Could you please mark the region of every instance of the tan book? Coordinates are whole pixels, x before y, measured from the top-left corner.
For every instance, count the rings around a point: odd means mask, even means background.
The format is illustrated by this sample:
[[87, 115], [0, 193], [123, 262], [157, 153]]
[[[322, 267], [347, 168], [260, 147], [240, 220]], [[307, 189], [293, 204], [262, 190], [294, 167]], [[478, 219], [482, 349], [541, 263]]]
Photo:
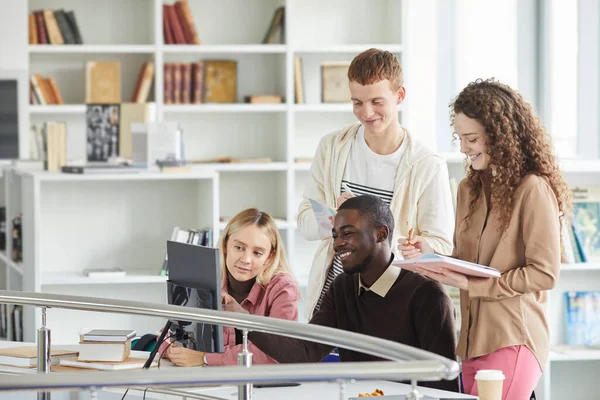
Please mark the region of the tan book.
[[304, 104], [304, 91], [303, 74], [302, 61], [300, 56], [294, 56], [294, 78], [295, 100], [295, 104]]
[[29, 35], [29, 44], [34, 44], [32, 45], [38, 44], [38, 36], [37, 27], [35, 19], [35, 15], [32, 13], [28, 15]]
[[43, 9], [43, 15], [50, 43], [53, 44], [64, 44], [64, 40], [61, 32], [59, 28], [52, 9]]
[[278, 95], [250, 95], [252, 96], [247, 96], [245, 97], [245, 101], [246, 103], [255, 104], [275, 104], [282, 103], [282, 96]]
[[51, 78], [47, 78], [47, 83], [53, 96], [53, 100], [56, 101], [52, 104], [57, 104], [61, 105], [65, 103], [64, 102], [54, 78], [50, 77]]
[[142, 66], [139, 73], [137, 82], [131, 102], [134, 103], [144, 103], [148, 101], [148, 99], [154, 75], [154, 62], [145, 62]]
[[119, 149], [118, 153], [119, 157], [126, 159], [132, 159], [132, 144], [131, 123], [146, 123], [150, 121], [150, 105], [147, 103], [122, 103], [120, 107], [119, 134]]
[[[0, 364], [21, 367], [32, 368], [37, 366], [37, 346], [18, 346], [20, 347], [4, 348], [0, 349]], [[76, 351], [51, 349], [51, 357], [73, 356], [79, 353]]]
[[113, 104], [121, 102], [121, 86], [120, 61], [89, 61], [86, 65], [86, 103], [91, 104]]
[[237, 100], [237, 62], [229, 60], [215, 60], [211, 61], [205, 61], [205, 103], [235, 103]]

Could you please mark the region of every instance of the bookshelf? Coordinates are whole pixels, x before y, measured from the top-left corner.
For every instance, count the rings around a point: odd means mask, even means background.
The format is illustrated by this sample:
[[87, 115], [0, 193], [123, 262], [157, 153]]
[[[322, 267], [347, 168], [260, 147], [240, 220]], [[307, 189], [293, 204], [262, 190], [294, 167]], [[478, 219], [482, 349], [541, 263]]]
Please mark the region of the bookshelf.
[[[145, 189], [160, 199], [166, 186], [182, 184], [177, 193], [186, 193], [183, 182], [197, 181], [192, 198], [197, 199], [199, 182], [210, 181], [212, 206], [205, 209], [217, 231], [224, 227], [223, 219], [248, 206], [256, 206], [276, 217], [292, 267], [300, 282], [305, 286], [317, 243], [304, 241], [296, 227], [297, 206], [309, 174], [310, 163], [304, 160], [312, 157], [320, 138], [325, 134], [355, 121], [350, 104], [324, 104], [320, 102], [320, 62], [349, 61], [359, 52], [371, 47], [385, 48], [400, 57], [409, 87], [407, 98], [398, 110], [401, 121], [434, 149], [449, 149], [450, 133], [422, 127], [424, 118], [415, 118], [416, 111], [434, 103], [423, 103], [423, 93], [415, 94], [420, 84], [430, 82], [438, 77], [420, 75], [424, 60], [417, 55], [435, 51], [426, 30], [433, 17], [422, 10], [429, 3], [404, 0], [329, 0], [223, 0], [216, 6], [211, 0], [194, 0], [189, 2], [201, 45], [167, 45], [163, 43], [162, 22], [162, 0], [109, 0], [97, 3], [75, 0], [27, 0], [27, 12], [45, 8], [74, 9], [84, 41], [83, 45], [25, 45], [30, 73], [41, 73], [55, 77], [66, 104], [58, 106], [27, 106], [30, 124], [56, 119], [68, 123], [68, 158], [83, 159], [85, 155], [84, 65], [87, 60], [119, 60], [122, 64], [122, 94], [124, 102], [130, 99], [141, 64], [147, 61], [155, 62], [155, 74], [150, 99], [156, 106], [156, 118], [160, 120], [178, 120], [184, 128], [187, 158], [194, 159], [228, 156], [243, 158], [270, 157], [273, 163], [200, 164], [191, 175], [146, 176], [76, 177], [57, 174], [12, 172], [15, 180], [8, 190], [22, 193], [22, 185], [39, 187], [41, 199], [63, 187], [67, 195], [76, 187], [91, 195], [100, 187], [111, 188], [128, 186], [118, 203]], [[50, 234], [48, 229], [40, 229], [29, 241], [36, 258], [7, 269], [35, 275], [36, 284], [21, 286], [58, 293], [123, 296], [126, 292], [136, 293], [148, 285], [161, 292], [162, 279], [148, 269], [128, 267], [133, 271], [119, 286], [108, 280], [91, 281], [79, 274], [82, 266], [68, 265], [59, 267], [65, 255], [44, 250]], [[238, 61], [238, 102], [230, 104], [165, 105], [163, 97], [163, 64], [170, 62], [189, 62], [207, 59], [228, 59]], [[563, 266], [559, 286], [551, 293], [548, 311], [555, 346], [564, 342], [560, 326], [564, 313], [559, 291], [577, 289], [587, 282], [597, 289], [600, 268], [594, 263]], [[550, 393], [568, 386], [570, 374], [590, 374], [578, 364], [563, 377], [561, 367], [586, 357], [553, 356], [540, 385], [539, 398], [549, 399]], [[562, 160], [561, 164], [570, 184], [592, 184], [598, 181], [600, 160]], [[274, 10], [283, 5], [286, 9], [286, 44], [261, 44]], [[302, 56], [305, 104], [294, 104], [294, 58]], [[276, 93], [284, 97], [284, 104], [241, 104], [243, 95]], [[60, 223], [78, 229], [77, 218], [85, 218], [85, 203], [83, 199], [74, 212], [63, 207], [56, 212], [66, 219]], [[462, 179], [463, 154], [443, 153], [451, 176]], [[26, 201], [27, 208], [46, 215], [52, 210]], [[70, 313], [51, 314], [49, 322], [69, 320]], [[147, 256], [149, 265], [158, 265], [161, 254], [157, 251]], [[188, 204], [187, 212], [199, 219], [199, 209]], [[30, 336], [39, 320], [29, 315]], [[145, 233], [132, 232], [134, 240], [146, 241]], [[103, 250], [110, 251], [110, 244], [99, 238]], [[83, 265], [96, 255], [84, 257], [77, 251]], [[166, 221], [157, 230], [168, 231]], [[26, 155], [29, 140], [22, 140]], [[23, 26], [27, 31], [27, 17], [23, 14]], [[103, 225], [104, 235], [113, 228]], [[103, 204], [100, 215], [110, 208]], [[162, 242], [168, 233], [160, 232]], [[300, 305], [301, 319], [305, 308]]]

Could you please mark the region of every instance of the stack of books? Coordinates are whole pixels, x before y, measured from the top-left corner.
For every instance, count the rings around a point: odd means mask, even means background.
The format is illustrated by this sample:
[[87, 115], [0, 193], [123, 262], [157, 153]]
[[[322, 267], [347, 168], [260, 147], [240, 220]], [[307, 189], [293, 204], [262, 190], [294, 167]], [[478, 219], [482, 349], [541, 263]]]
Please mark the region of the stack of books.
[[[142, 369], [147, 359], [131, 357], [131, 342], [137, 332], [133, 330], [108, 330], [94, 329], [84, 334], [80, 335], [80, 342], [79, 355], [76, 357], [67, 357], [59, 359], [59, 366], [83, 369], [104, 370], [123, 370]], [[152, 367], [157, 365], [154, 361]]]
[[94, 329], [80, 336], [80, 345], [78, 361], [93, 362], [122, 362], [129, 357], [131, 349], [131, 341], [136, 334], [135, 330], [106, 330]]

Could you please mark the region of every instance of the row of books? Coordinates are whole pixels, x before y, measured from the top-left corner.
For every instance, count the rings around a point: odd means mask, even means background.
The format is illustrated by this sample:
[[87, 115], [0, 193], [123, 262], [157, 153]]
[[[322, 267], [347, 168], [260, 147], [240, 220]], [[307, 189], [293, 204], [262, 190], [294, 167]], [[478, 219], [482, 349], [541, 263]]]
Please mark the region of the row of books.
[[600, 347], [600, 292], [596, 291], [573, 291], [564, 293], [566, 312], [566, 320], [567, 344], [572, 345], [596, 347]]
[[[86, 94], [85, 103], [90, 104], [116, 104], [122, 102], [121, 87], [121, 66], [120, 61], [88, 61], [86, 64]], [[148, 101], [154, 75], [154, 62], [144, 62], [140, 68], [134, 91], [131, 98], [131, 103], [144, 103]]]
[[29, 44], [51, 44], [55, 45], [70, 44], [83, 44], [82, 38], [75, 16], [74, 11], [66, 11], [62, 9], [55, 10], [49, 9], [36, 10], [29, 14], [28, 18], [29, 26]]
[[189, 63], [164, 63], [164, 78], [163, 87], [165, 104], [188, 104], [211, 103], [235, 103], [237, 99], [237, 62], [228, 60], [208, 60]]
[[178, 0], [173, 4], [163, 4], [163, 39], [165, 44], [200, 44], [200, 42], [195, 25], [189, 4], [188, 4], [187, 0]]
[[53, 105], [57, 105], [64, 104], [63, 98], [53, 77], [45, 77], [40, 74], [32, 74], [30, 77], [30, 104]]

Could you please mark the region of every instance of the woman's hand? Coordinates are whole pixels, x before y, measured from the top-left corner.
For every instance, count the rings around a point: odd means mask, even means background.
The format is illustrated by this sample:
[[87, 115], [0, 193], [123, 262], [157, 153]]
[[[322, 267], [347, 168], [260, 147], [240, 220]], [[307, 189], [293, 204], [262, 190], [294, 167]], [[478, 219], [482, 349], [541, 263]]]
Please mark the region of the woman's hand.
[[198, 351], [174, 345], [170, 345], [167, 351], [167, 355], [170, 361], [173, 362], [176, 366], [187, 367], [201, 366], [204, 365], [204, 357], [205, 353]]
[[402, 256], [406, 259], [412, 259], [417, 258], [426, 253], [433, 253], [433, 250], [426, 242], [421, 236], [415, 236], [409, 241], [405, 238], [402, 237], [398, 239], [398, 244], [397, 248], [401, 251]]
[[222, 298], [223, 310], [227, 311], [234, 312], [249, 314], [249, 312], [242, 307], [233, 297], [226, 293], [221, 294]]
[[430, 279], [434, 280], [443, 284], [452, 286], [462, 290], [468, 291], [468, 278], [463, 274], [455, 272], [445, 268], [435, 268], [435, 272], [432, 271], [431, 268], [425, 269], [420, 267], [417, 261], [416, 266], [415, 272], [416, 272]]

